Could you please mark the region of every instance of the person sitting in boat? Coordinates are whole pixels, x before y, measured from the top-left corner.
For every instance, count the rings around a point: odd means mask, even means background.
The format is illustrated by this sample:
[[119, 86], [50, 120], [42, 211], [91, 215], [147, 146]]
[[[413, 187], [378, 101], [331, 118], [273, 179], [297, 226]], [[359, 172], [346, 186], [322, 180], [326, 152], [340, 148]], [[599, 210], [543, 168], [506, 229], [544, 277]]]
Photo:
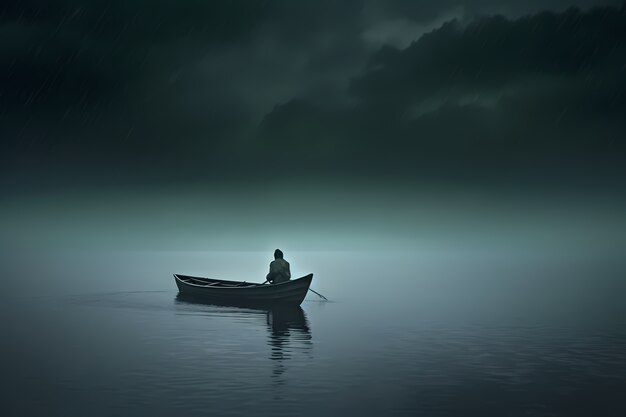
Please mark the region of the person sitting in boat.
[[274, 256], [275, 260], [270, 263], [270, 269], [267, 275], [267, 281], [273, 284], [276, 283], [285, 282], [290, 280], [291, 276], [289, 263], [283, 259], [283, 252], [279, 249], [275, 249]]

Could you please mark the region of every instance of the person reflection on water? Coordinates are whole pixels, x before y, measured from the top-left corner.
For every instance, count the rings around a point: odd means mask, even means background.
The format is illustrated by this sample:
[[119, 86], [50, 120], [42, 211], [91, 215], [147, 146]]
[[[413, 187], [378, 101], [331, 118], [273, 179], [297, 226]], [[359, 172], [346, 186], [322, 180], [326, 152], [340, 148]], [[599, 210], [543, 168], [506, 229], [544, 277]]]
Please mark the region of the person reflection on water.
[[273, 284], [278, 283], [289, 281], [291, 277], [290, 269], [290, 265], [287, 261], [283, 259], [283, 252], [279, 249], [275, 249], [274, 256], [275, 260], [270, 263], [270, 268], [266, 278], [267, 281]]

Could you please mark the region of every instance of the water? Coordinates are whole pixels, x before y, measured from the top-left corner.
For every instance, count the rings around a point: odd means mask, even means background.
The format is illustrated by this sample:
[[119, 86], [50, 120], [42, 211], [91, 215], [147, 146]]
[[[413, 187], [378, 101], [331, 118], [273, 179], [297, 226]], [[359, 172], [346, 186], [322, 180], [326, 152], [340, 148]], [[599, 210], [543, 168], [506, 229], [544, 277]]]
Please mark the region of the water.
[[[84, 191], [3, 196], [0, 209], [2, 292], [0, 296], [0, 409], [3, 416], [255, 416], [515, 416], [625, 416], [626, 403], [621, 399], [626, 388], [626, 207], [620, 193], [563, 195], [555, 192], [536, 195], [520, 192], [424, 189], [373, 184], [329, 186], [312, 189], [297, 183], [249, 189], [230, 187], [183, 190]], [[295, 277], [314, 272], [312, 288], [331, 299], [324, 303], [312, 292], [296, 311], [264, 311], [190, 303], [178, 298], [173, 273], [262, 282], [275, 247], [283, 249]]]
[[544, 416], [624, 416], [626, 409], [622, 396], [626, 383], [626, 335], [622, 260], [609, 256], [565, 257], [471, 253], [400, 251], [305, 251], [286, 253], [295, 276], [314, 271], [313, 288], [330, 298], [328, 303], [311, 293], [299, 309], [272, 311], [215, 306], [179, 299], [170, 272], [208, 274], [209, 269], [219, 272], [218, 277], [233, 278], [265, 262], [266, 252], [100, 251], [55, 251], [28, 255], [28, 265], [16, 255], [4, 262], [7, 272], [19, 279], [0, 306], [2, 333], [0, 402], [6, 416], [80, 415], [103, 416], [307, 415]]

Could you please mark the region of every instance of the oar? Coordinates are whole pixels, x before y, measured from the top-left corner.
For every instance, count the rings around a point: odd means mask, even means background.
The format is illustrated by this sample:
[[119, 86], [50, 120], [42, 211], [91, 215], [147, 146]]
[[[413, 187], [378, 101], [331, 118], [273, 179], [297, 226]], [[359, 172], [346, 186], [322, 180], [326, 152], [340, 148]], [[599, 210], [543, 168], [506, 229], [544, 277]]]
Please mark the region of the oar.
[[324, 296], [315, 291], [310, 288], [309, 287], [309, 291], [310, 291], [316, 294], [326, 301], [328, 301], [328, 299]]
[[[315, 291], [310, 288], [309, 287], [309, 291], [310, 291], [316, 294], [326, 301], [329, 301], [326, 297], [319, 293]], [[267, 278], [261, 285], [262, 285], [268, 282]]]

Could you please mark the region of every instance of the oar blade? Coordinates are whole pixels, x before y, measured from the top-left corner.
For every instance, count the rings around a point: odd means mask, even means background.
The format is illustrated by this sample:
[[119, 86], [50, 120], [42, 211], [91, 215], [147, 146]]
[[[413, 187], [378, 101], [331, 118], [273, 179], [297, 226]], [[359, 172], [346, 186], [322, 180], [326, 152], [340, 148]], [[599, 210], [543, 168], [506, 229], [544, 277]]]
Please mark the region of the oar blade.
[[309, 291], [310, 291], [316, 294], [323, 299], [323, 300], [328, 301], [328, 299], [326, 297], [319, 293], [315, 291], [310, 288], [309, 287]]

